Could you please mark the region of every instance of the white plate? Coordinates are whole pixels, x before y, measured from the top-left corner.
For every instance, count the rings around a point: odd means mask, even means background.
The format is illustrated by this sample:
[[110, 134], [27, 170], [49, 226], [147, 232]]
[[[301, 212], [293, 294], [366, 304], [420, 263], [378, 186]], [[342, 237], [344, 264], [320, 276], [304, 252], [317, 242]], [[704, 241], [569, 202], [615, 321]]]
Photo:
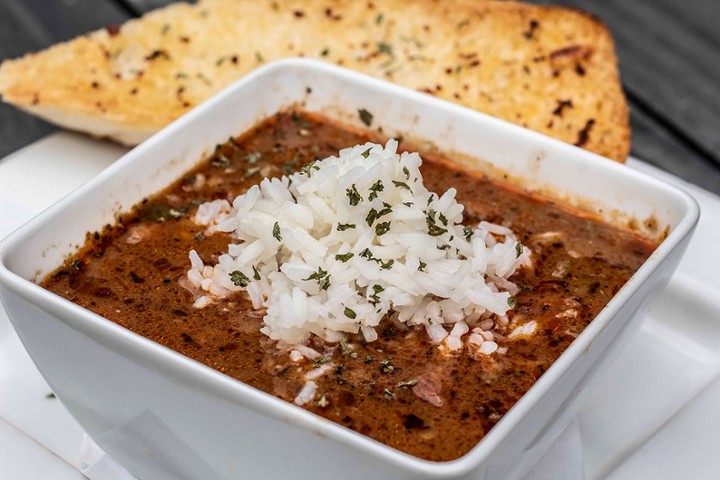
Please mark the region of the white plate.
[[[656, 303], [629, 346], [616, 360], [610, 372], [594, 386], [590, 399], [578, 418], [585, 472], [588, 479], [628, 480], [641, 478], [672, 479], [682, 476], [695, 479], [716, 479], [720, 473], [720, 457], [714, 453], [720, 442], [720, 327], [720, 250], [712, 248], [720, 237], [720, 198], [659, 171], [640, 161], [631, 159], [629, 165], [680, 185], [693, 194], [701, 205], [702, 216], [690, 248], [666, 291]], [[76, 479], [81, 477], [76, 468], [83, 432], [58, 401], [47, 397], [51, 390], [36, 370], [10, 326], [4, 311], [0, 310], [0, 477], [23, 480], [34, 478]], [[114, 145], [65, 132], [50, 136], [0, 161], [0, 238], [93, 176], [123, 154], [125, 150]]]

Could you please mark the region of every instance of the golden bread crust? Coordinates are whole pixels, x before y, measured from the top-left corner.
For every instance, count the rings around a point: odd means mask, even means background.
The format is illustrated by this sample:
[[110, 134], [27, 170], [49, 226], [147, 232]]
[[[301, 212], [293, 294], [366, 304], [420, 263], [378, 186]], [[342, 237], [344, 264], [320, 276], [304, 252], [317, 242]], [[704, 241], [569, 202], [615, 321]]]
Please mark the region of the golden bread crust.
[[[132, 144], [167, 124], [218, 91], [265, 62], [292, 56], [303, 56], [328, 61], [438, 96], [563, 140], [618, 161], [624, 161], [630, 149], [629, 113], [620, 83], [612, 38], [602, 23], [594, 17], [572, 9], [487, 0], [419, 1], [296, 0], [279, 2], [247, 0], [203, 0], [194, 5], [179, 3], [146, 14], [119, 27], [97, 31], [16, 60], [5, 61], [0, 67], [0, 92], [4, 100], [63, 125]], [[42, 112], [53, 112], [52, 119]]]

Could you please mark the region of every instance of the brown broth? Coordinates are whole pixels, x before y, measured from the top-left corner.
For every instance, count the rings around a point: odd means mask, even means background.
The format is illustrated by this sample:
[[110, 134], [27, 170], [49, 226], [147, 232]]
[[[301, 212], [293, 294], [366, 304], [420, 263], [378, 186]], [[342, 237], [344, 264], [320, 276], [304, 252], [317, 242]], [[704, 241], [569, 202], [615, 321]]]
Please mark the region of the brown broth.
[[[509, 316], [536, 320], [540, 326], [532, 337], [502, 343], [509, 352], [485, 356], [468, 352], [448, 355], [429, 342], [424, 330], [407, 329], [386, 320], [379, 329], [379, 340], [365, 344], [360, 337], [347, 338], [353, 354], [339, 345], [323, 345], [317, 338], [311, 342], [333, 366], [330, 372], [316, 380], [319, 392], [306, 409], [402, 451], [432, 461], [450, 461], [467, 453], [552, 364], [654, 250], [654, 244], [630, 232], [622, 231], [546, 199], [537, 198], [493, 182], [481, 174], [463, 171], [440, 159], [425, 156], [422, 171], [429, 190], [439, 192], [456, 187], [458, 201], [466, 206], [465, 220], [469, 225], [483, 219], [509, 226], [534, 253], [535, 269], [518, 272], [511, 280], [523, 287]], [[316, 116], [288, 112], [272, 118], [251, 132], [220, 147], [207, 162], [162, 193], [144, 201], [118, 225], [89, 236], [85, 250], [43, 281], [44, 287], [146, 337], [268, 393], [292, 402], [304, 383], [303, 375], [323, 362], [294, 363], [259, 331], [263, 318], [242, 294], [197, 310], [193, 306], [193, 296], [179, 282], [189, 268], [188, 251], [195, 248], [206, 263], [212, 263], [232, 239], [226, 234], [207, 235], [190, 218], [199, 203], [220, 198], [232, 199], [266, 176], [279, 176], [296, 170], [314, 159], [336, 154], [339, 149], [374, 139], [367, 133], [344, 129]], [[442, 401], [441, 407], [422, 399], [430, 392]]]

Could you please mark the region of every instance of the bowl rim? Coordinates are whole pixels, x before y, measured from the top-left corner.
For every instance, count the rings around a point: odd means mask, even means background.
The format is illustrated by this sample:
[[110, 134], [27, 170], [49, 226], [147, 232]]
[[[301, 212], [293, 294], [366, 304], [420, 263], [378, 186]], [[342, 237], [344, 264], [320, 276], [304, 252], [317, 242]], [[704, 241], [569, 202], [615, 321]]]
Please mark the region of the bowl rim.
[[[258, 68], [175, 121], [129, 152], [83, 185], [60, 200], [0, 241], [0, 284], [52, 314], [64, 318], [63, 322], [104, 339], [107, 345], [139, 355], [155, 362], [166, 371], [222, 394], [228, 400], [242, 400], [257, 412], [294, 424], [313, 433], [330, 437], [411, 472], [442, 477], [465, 474], [479, 467], [484, 461], [489, 460], [494, 449], [517, 425], [538, 400], [548, 393], [559, 378], [591, 345], [596, 335], [606, 327], [622, 305], [652, 274], [664, 258], [668, 256], [693, 229], [699, 218], [699, 207], [694, 198], [680, 188], [587, 151], [541, 134], [470, 109], [392, 83], [320, 61], [307, 59], [284, 59]], [[523, 135], [556, 149], [569, 150], [577, 157], [630, 176], [671, 194], [684, 209], [685, 214], [649, 258], [588, 326], [476, 446], [460, 458], [445, 462], [433, 462], [409, 455], [243, 383], [129, 330], [105, 318], [48, 291], [15, 273], [6, 264], [9, 254], [27, 239], [40, 232], [47, 220], [65, 209], [73, 200], [81, 198], [131, 163], [140, 161], [148, 150], [171, 139], [176, 131], [195, 122], [207, 111], [211, 111], [229, 96], [236, 95], [249, 84], [290, 71], [305, 71], [331, 78], [340, 83], [362, 84], [371, 89], [380, 89], [403, 98], [410, 103], [444, 110], [464, 121], [468, 118], [504, 129], [515, 135]]]

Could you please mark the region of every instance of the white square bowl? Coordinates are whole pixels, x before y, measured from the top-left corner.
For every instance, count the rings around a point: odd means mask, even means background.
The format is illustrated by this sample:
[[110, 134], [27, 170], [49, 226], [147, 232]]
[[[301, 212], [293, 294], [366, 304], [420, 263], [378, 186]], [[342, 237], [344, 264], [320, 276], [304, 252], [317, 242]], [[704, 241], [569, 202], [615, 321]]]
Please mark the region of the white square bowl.
[[[650, 300], [662, 291], [686, 247], [699, 216], [697, 203], [682, 191], [616, 163], [577, 148], [484, 115], [401, 87], [316, 61], [292, 59], [258, 69], [163, 130], [0, 243], [0, 297], [21, 340], [55, 393], [97, 444], [139, 478], [152, 479], [304, 478], [483, 479], [518, 479], [534, 465], [580, 407], [584, 392], [629, 338]], [[431, 462], [414, 458], [243, 384], [145, 338], [45, 290], [34, 283], [58, 267], [84, 243], [86, 232], [97, 231], [146, 197], [162, 189], [198, 163], [217, 144], [248, 129], [277, 112], [295, 105], [345, 123], [362, 127], [357, 110], [365, 109], [373, 113], [372, 128], [414, 139], [416, 144], [435, 146], [470, 169], [495, 168], [521, 181], [529, 191], [546, 192], [589, 208], [613, 222], [652, 219], [667, 235], [654, 253], [589, 326], [475, 448], [460, 459], [449, 462]]]

